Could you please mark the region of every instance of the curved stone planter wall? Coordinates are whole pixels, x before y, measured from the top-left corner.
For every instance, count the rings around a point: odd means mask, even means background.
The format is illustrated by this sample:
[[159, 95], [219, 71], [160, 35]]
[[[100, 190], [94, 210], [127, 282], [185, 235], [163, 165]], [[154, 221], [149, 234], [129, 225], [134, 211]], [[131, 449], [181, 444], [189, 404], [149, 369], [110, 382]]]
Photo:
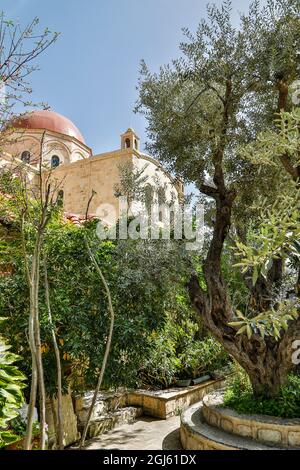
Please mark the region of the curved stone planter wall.
[[[290, 420], [286, 420], [265, 416], [256, 416], [240, 415], [233, 411], [225, 408], [219, 408], [217, 404], [222, 404], [222, 393], [218, 392], [205, 396], [202, 402], [197, 403], [185, 411], [181, 416], [181, 420], [180, 435], [183, 448], [187, 450], [253, 450], [300, 449], [300, 419]], [[218, 399], [215, 397], [219, 394]]]
[[[211, 425], [226, 432], [245, 437], [248, 437], [263, 443], [271, 444], [286, 447], [300, 447], [300, 419], [289, 420], [266, 416], [255, 415], [251, 416], [247, 415], [241, 415], [230, 409], [226, 408], [220, 408], [215, 404], [210, 403], [212, 395], [207, 395], [203, 400], [202, 414], [206, 422]], [[222, 403], [221, 395], [219, 402]]]
[[188, 450], [238, 450], [238, 448], [233, 445], [232, 446], [222, 441], [209, 433], [204, 428], [206, 424], [202, 422], [200, 413], [199, 402], [184, 412], [181, 416], [180, 438], [183, 449]]

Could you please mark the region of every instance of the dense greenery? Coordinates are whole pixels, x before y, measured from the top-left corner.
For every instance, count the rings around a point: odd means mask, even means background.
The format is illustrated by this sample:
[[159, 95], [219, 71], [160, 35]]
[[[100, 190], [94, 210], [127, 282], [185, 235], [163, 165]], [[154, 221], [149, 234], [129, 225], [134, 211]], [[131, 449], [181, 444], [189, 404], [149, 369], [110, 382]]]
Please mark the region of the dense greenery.
[[[146, 242], [141, 240], [111, 241], [100, 241], [96, 235], [96, 222], [87, 224], [85, 228], [79, 228], [69, 224], [60, 224], [59, 219], [49, 228], [45, 241], [48, 263], [48, 272], [52, 312], [63, 360], [64, 375], [72, 382], [73, 388], [92, 388], [95, 384], [96, 373], [103, 356], [108, 326], [107, 301], [97, 275], [88, 256], [84, 240], [86, 234], [90, 239], [97, 259], [106, 277], [112, 292], [116, 316], [112, 349], [105, 377], [105, 387], [141, 385], [166, 386], [172, 383], [179, 377], [186, 375], [191, 376], [213, 368], [226, 360], [221, 349], [212, 338], [206, 338], [202, 344], [203, 333], [196, 322], [188, 300], [185, 285], [190, 267], [184, 251], [179, 244], [163, 241]], [[10, 320], [7, 325], [6, 332], [15, 349], [25, 358], [22, 366], [26, 375], [31, 375], [26, 334], [28, 311], [28, 290], [25, 280], [23, 259], [15, 239], [15, 249], [12, 261], [13, 275], [0, 278], [0, 309]], [[43, 285], [41, 280], [40, 310], [46, 382], [48, 390], [55, 392], [56, 386], [54, 354], [51, 341], [51, 334], [45, 306]], [[6, 257], [10, 258], [11, 253], [8, 248]], [[28, 249], [31, 243], [29, 236]]]
[[[14, 442], [19, 438], [16, 432], [12, 432], [10, 425], [13, 419], [17, 417], [18, 413], [17, 410], [23, 405], [24, 401], [23, 390], [25, 377], [14, 364], [14, 363], [22, 358], [10, 352], [10, 348], [0, 336], [0, 448], [5, 446]], [[4, 321], [1, 318], [0, 321]]]
[[228, 364], [229, 358], [221, 346], [212, 336], [200, 337], [198, 324], [182, 315], [180, 320], [176, 321], [170, 317], [161, 330], [152, 332], [148, 338], [149, 346], [148, 353], [140, 372], [143, 384], [148, 386], [155, 385], [161, 387], [165, 387], [171, 385], [177, 378], [182, 379], [196, 378], [200, 376], [204, 373], [212, 372]]
[[284, 418], [299, 418], [300, 414], [300, 377], [297, 375], [290, 374], [285, 385], [281, 387], [279, 395], [276, 399], [255, 399], [249, 378], [243, 370], [240, 369], [235, 371], [235, 377], [229, 383], [224, 396], [224, 405], [229, 407], [235, 410], [239, 413], [246, 414], [258, 414], [274, 416]]

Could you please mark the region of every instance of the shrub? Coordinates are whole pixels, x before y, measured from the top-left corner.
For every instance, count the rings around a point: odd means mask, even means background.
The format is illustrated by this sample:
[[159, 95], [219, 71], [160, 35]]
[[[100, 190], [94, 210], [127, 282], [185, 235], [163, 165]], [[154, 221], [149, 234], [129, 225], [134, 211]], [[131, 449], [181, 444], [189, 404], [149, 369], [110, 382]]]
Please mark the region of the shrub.
[[160, 331], [152, 333], [148, 339], [148, 351], [147, 358], [143, 364], [140, 374], [142, 381], [142, 385], [165, 387], [172, 385], [178, 379], [184, 379], [195, 378], [202, 374], [213, 371], [227, 364], [229, 360], [228, 356], [220, 344], [213, 337], [208, 336], [198, 339], [199, 329], [198, 325], [189, 317], [184, 316], [181, 320], [176, 321], [171, 316]]
[[24, 401], [22, 390], [25, 386], [23, 382], [26, 378], [24, 376], [13, 363], [20, 359], [17, 355], [16, 355], [9, 352], [10, 348], [0, 337], [0, 448], [12, 443], [18, 440], [18, 436], [8, 429], [11, 422], [18, 414], [17, 410], [23, 405]]
[[164, 331], [160, 332], [153, 332], [148, 339], [149, 345], [148, 354], [140, 370], [140, 384], [138, 385], [152, 387], [165, 388], [172, 384], [180, 368], [180, 360], [176, 354], [176, 344], [173, 338]]
[[195, 378], [200, 375], [207, 372], [212, 372], [220, 368], [229, 362], [229, 358], [220, 343], [218, 343], [212, 336], [208, 336], [203, 339], [194, 341], [191, 337], [185, 349], [180, 356], [181, 366], [179, 373], [181, 378]]
[[[48, 272], [53, 319], [58, 337], [66, 386], [70, 379], [68, 375], [72, 370], [72, 386], [74, 390], [91, 389], [95, 386], [97, 370], [102, 361], [108, 328], [107, 301], [103, 287], [88, 256], [84, 239], [85, 233], [90, 239], [97, 259], [111, 289], [116, 316], [112, 346], [103, 385], [105, 388], [122, 386], [133, 387], [139, 383], [139, 371], [147, 359], [150, 346], [148, 337], [154, 332], [161, 331], [169, 317], [170, 312], [186, 315], [191, 309], [187, 302], [184, 308], [177, 294], [184, 284], [184, 262], [176, 249], [170, 251], [168, 241], [155, 241], [151, 242], [127, 240], [117, 242], [108, 240], [101, 241], [97, 238], [95, 222], [83, 229], [69, 225], [60, 225], [49, 228], [45, 241], [48, 263]], [[28, 319], [29, 298], [22, 257], [14, 254], [13, 275], [0, 278], [0, 313], [5, 312], [10, 319], [5, 333], [16, 351], [23, 356], [22, 370], [28, 377], [31, 372], [30, 352], [24, 331], [27, 327]], [[40, 310], [41, 332], [43, 347], [43, 358], [47, 393], [56, 394], [56, 366], [43, 289], [43, 273], [41, 273]], [[167, 354], [162, 351], [161, 359], [157, 357], [157, 362], [162, 363]], [[182, 296], [188, 297], [186, 291]], [[30, 253], [30, 237], [28, 239]]]
[[282, 388], [278, 397], [273, 399], [255, 399], [253, 393], [250, 381], [247, 375], [240, 367], [239, 370], [229, 384], [224, 396], [224, 405], [229, 407], [242, 414], [258, 414], [267, 415], [284, 418], [300, 418], [300, 376], [289, 374], [287, 382]]

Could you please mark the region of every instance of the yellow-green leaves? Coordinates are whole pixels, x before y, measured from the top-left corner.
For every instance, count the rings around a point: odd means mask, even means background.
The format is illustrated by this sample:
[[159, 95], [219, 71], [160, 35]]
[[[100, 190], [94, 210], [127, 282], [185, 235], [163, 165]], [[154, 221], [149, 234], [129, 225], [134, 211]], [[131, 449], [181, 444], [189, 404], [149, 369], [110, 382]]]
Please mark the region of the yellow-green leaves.
[[295, 320], [298, 316], [298, 312], [297, 305], [291, 301], [285, 301], [280, 303], [277, 310], [273, 309], [265, 311], [254, 317], [248, 317], [244, 315], [239, 311], [236, 311], [237, 320], [229, 323], [230, 326], [239, 327], [236, 334], [246, 334], [250, 340], [253, 334], [258, 334], [263, 338], [266, 336], [271, 336], [278, 340], [279, 340], [282, 332], [287, 330], [289, 321]]
[[235, 254], [239, 261], [234, 265], [241, 268], [243, 273], [250, 269], [252, 273], [252, 282], [255, 286], [259, 275], [266, 276], [272, 264], [272, 260], [281, 257], [295, 257], [300, 260], [300, 248], [299, 244], [300, 234], [300, 221], [299, 217], [300, 197], [300, 190], [291, 184], [293, 193], [291, 197], [288, 192], [282, 193], [271, 207], [265, 207], [261, 212], [261, 221], [258, 226], [249, 231], [248, 236], [247, 244], [236, 242], [235, 250]]
[[300, 107], [294, 107], [291, 112], [282, 112], [275, 121], [275, 130], [269, 130], [259, 134], [257, 140], [247, 146], [240, 149], [240, 155], [244, 158], [251, 161], [254, 165], [266, 165], [276, 167], [281, 166], [280, 158], [284, 155], [288, 155], [293, 165], [299, 164], [299, 152], [300, 130]]

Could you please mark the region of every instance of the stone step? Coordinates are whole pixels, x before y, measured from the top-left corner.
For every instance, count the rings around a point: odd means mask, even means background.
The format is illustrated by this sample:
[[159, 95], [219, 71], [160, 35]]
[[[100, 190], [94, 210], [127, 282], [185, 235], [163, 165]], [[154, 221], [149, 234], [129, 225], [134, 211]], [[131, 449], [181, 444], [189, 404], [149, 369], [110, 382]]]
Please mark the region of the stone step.
[[185, 450], [286, 450], [288, 448], [263, 444], [247, 437], [243, 437], [231, 434], [206, 423], [202, 413], [202, 401], [194, 405], [184, 412], [181, 417], [181, 425], [180, 432], [182, 445]]
[[[92, 438], [98, 436], [123, 424], [132, 424], [139, 417], [143, 414], [142, 408], [138, 407], [125, 407], [119, 409], [116, 411], [105, 414], [95, 419], [91, 420], [87, 434], [88, 438]], [[84, 425], [83, 421], [79, 426], [80, 431], [82, 432]]]
[[[92, 420], [102, 419], [101, 417], [110, 413], [116, 411], [120, 408], [126, 406], [126, 394], [122, 393], [101, 391], [98, 395], [94, 408], [92, 416]], [[75, 399], [75, 411], [78, 419], [79, 425], [86, 421], [88, 412], [95, 392], [91, 391], [86, 393], [82, 396], [80, 396]]]

